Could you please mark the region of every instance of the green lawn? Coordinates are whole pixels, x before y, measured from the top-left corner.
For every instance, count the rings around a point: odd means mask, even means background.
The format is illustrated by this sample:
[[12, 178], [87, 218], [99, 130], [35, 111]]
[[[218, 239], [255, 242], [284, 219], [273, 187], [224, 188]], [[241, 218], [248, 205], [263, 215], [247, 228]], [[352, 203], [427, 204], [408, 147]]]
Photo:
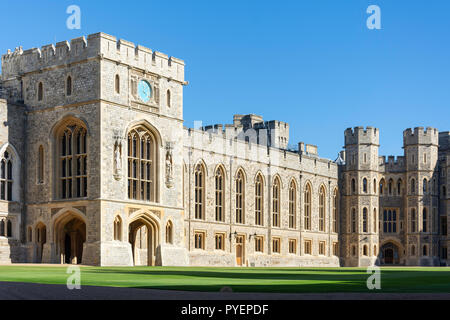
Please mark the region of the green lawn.
[[[218, 291], [225, 286], [229, 286], [236, 292], [284, 292], [288, 293], [301, 292], [369, 292], [366, 286], [368, 275], [364, 268], [253, 268], [169, 267], [81, 267], [81, 285], [143, 288], [198, 291]], [[374, 290], [378, 292], [439, 292], [450, 293], [450, 268], [396, 268], [381, 268], [381, 290]], [[0, 266], [0, 281], [27, 282], [50, 284], [66, 284], [68, 276], [64, 267], [31, 266]]]

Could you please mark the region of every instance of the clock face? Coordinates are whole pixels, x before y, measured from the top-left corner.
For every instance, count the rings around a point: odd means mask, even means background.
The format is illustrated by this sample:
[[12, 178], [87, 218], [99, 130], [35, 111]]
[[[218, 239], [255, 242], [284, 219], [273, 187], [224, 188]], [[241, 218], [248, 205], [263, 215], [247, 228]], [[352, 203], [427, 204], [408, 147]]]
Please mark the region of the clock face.
[[138, 93], [141, 100], [146, 103], [150, 100], [151, 96], [151, 88], [150, 84], [146, 81], [145, 80], [141, 80], [138, 85]]

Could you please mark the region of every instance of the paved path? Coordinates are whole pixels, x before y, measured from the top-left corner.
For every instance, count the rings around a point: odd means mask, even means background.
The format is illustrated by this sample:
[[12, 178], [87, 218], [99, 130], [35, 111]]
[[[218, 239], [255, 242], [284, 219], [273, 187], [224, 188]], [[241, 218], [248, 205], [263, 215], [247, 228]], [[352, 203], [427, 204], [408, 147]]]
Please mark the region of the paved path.
[[270, 293], [197, 292], [146, 289], [128, 288], [98, 287], [92, 286], [82, 286], [80, 290], [70, 290], [64, 285], [53, 285], [26, 283], [4, 282], [0, 282], [0, 300], [349, 300], [420, 300], [450, 300], [450, 294], [440, 293], [423, 294], [399, 293], [337, 293], [315, 294], [292, 294]]

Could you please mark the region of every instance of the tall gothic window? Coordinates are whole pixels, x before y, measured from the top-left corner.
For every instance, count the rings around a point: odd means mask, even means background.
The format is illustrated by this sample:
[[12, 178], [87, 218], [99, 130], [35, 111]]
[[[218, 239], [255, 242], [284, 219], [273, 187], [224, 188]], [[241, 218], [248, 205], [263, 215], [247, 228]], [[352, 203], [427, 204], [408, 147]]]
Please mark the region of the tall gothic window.
[[1, 159], [0, 172], [0, 199], [3, 200], [12, 201], [12, 196], [13, 174], [13, 163], [9, 152], [5, 151]]
[[81, 198], [87, 196], [87, 132], [85, 128], [78, 124], [73, 124], [66, 126], [59, 136], [59, 163], [60, 173], [59, 177], [60, 181], [60, 198], [64, 199]]
[[236, 177], [236, 223], [245, 223], [244, 213], [244, 209], [245, 203], [244, 204], [245, 189], [245, 185], [244, 176], [242, 170], [239, 170]]
[[426, 178], [424, 178], [423, 181], [423, 193], [426, 194], [427, 192], [427, 187], [428, 183]]
[[351, 218], [351, 231], [352, 233], [356, 233], [357, 231], [357, 224], [356, 209], [354, 208], [352, 209]]
[[311, 230], [311, 188], [309, 184], [307, 184], [304, 193], [304, 226], [305, 230]]
[[397, 183], [397, 192], [400, 197], [402, 191], [402, 189], [401, 191], [402, 185], [402, 181], [400, 178]]
[[166, 226], [166, 243], [171, 244], [173, 243], [173, 226], [171, 221], [168, 221], [167, 225]]
[[195, 169], [194, 175], [195, 195], [195, 219], [204, 219], [205, 194], [205, 170], [203, 165], [202, 164], [198, 164]]
[[167, 107], [171, 107], [171, 91], [169, 90], [167, 90], [166, 99], [168, 100], [166, 101]]
[[115, 92], [118, 94], [120, 94], [120, 79], [119, 75], [115, 75]]
[[66, 82], [66, 94], [67, 96], [71, 96], [72, 94], [72, 80], [71, 76], [68, 76]]
[[338, 190], [336, 189], [334, 190], [333, 199], [333, 222], [332, 229], [333, 227], [333, 232], [337, 233], [338, 231]]
[[363, 216], [362, 220], [363, 224], [363, 232], [366, 233], [368, 232], [368, 212], [367, 208], [363, 208]]
[[120, 217], [118, 216], [116, 216], [114, 222], [114, 240], [122, 241], [122, 221]]
[[289, 228], [294, 229], [296, 228], [296, 185], [293, 179], [290, 184], [289, 191]]
[[37, 174], [38, 178], [38, 184], [40, 184], [44, 183], [44, 150], [42, 144], [40, 147], [39, 145], [38, 156], [38, 170]]
[[38, 87], [38, 92], [37, 97], [38, 95], [38, 101], [42, 101], [43, 99], [43, 86], [42, 82], [39, 82]]
[[383, 232], [386, 233], [396, 233], [397, 231], [397, 210], [387, 209], [383, 211]]
[[263, 180], [261, 174], [258, 174], [256, 178], [255, 189], [255, 224], [261, 226], [264, 224], [263, 221]]
[[415, 179], [411, 179], [411, 194], [415, 194], [415, 190], [416, 188], [415, 183]]
[[272, 225], [275, 227], [280, 227], [280, 191], [281, 187], [280, 185], [280, 181], [278, 177], [276, 177], [273, 184], [272, 189], [272, 216], [273, 220], [272, 221]]
[[377, 212], [376, 208], [374, 208], [373, 215], [373, 232], [375, 232], [376, 234], [377, 230]]
[[325, 231], [326, 217], [325, 219], [326, 213], [326, 192], [324, 187], [322, 186], [319, 191], [319, 231]]
[[423, 222], [422, 231], [424, 232], [428, 232], [428, 220], [427, 209], [425, 208], [423, 208]]
[[416, 231], [417, 229], [416, 227], [417, 223], [416, 211], [413, 207], [411, 210], [411, 232], [418, 232]]
[[157, 185], [155, 180], [157, 164], [154, 159], [157, 159], [156, 149], [157, 151], [156, 141], [153, 134], [143, 126], [140, 126], [131, 130], [128, 135], [128, 194], [130, 199], [155, 202], [157, 201], [156, 193]]
[[363, 181], [363, 192], [366, 193], [368, 192], [368, 183], [366, 178], [364, 178]]
[[225, 200], [224, 196], [225, 194], [224, 190], [225, 184], [225, 176], [222, 168], [220, 167], [216, 169], [215, 180], [215, 217], [216, 221], [224, 221], [225, 214], [224, 207]]

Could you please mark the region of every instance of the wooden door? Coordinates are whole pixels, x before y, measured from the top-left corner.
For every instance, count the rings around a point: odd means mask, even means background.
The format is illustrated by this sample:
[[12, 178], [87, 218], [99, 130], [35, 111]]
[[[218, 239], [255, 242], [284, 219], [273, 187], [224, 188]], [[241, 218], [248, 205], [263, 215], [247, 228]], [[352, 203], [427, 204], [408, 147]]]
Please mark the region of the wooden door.
[[244, 236], [237, 236], [236, 239], [236, 262], [238, 266], [242, 266], [243, 265], [244, 253]]

